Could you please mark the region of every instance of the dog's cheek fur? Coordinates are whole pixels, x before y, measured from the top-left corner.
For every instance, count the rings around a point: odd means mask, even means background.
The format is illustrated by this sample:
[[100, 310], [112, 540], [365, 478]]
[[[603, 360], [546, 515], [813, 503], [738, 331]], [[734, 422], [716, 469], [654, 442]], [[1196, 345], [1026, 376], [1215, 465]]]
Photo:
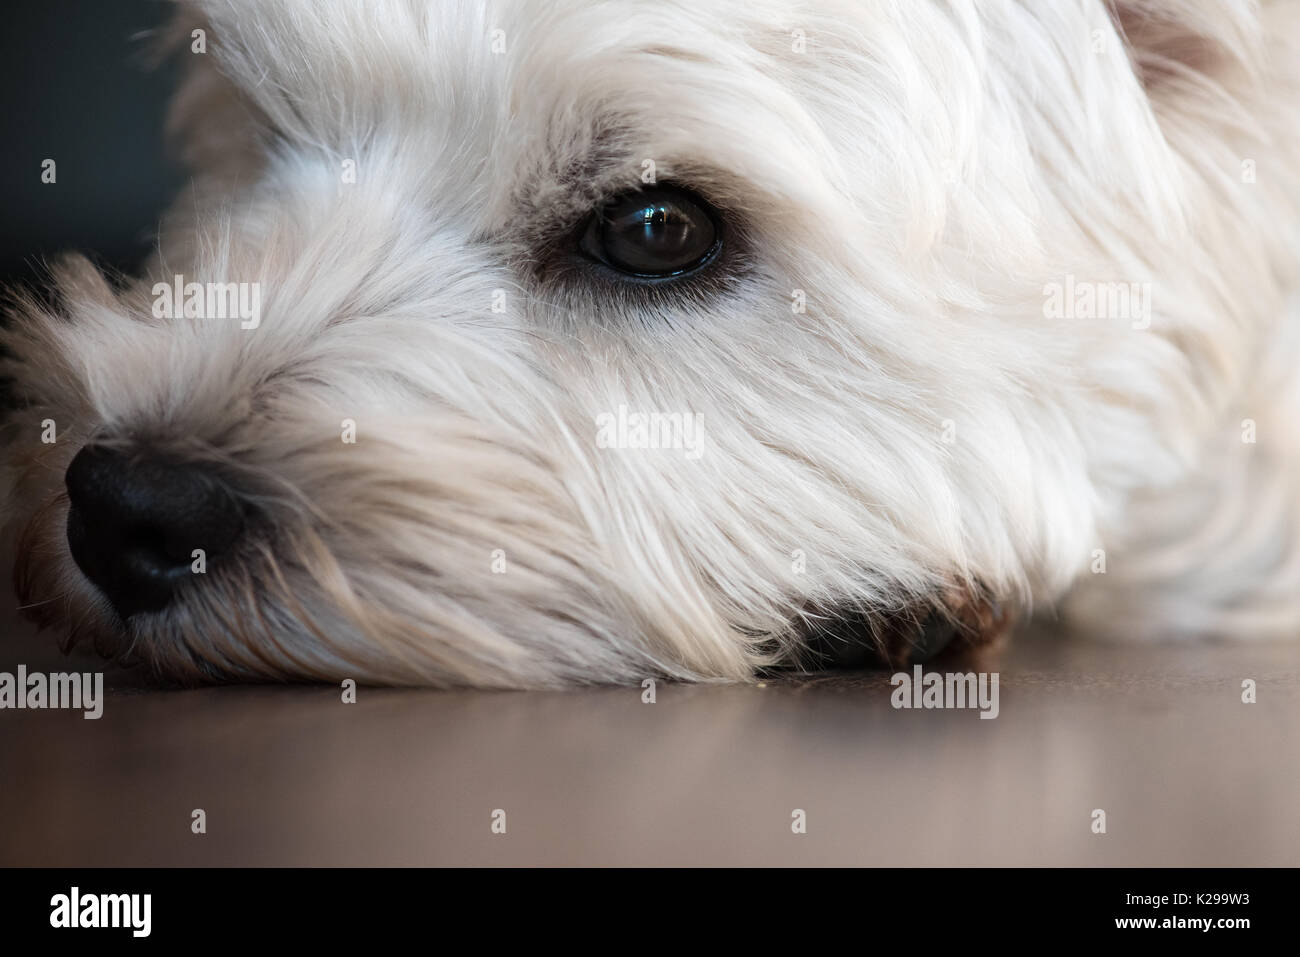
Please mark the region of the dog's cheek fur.
[[1161, 300], [1152, 329], [1178, 348], [1197, 400], [1162, 419], [1162, 432], [1175, 438], [1189, 467], [1171, 481], [1142, 483], [1102, 525], [1108, 550], [1105, 574], [1085, 574], [1065, 605], [1066, 619], [1086, 634], [1109, 637], [1162, 639], [1199, 635], [1238, 638], [1293, 638], [1300, 633], [1300, 501], [1294, 481], [1300, 470], [1300, 441], [1294, 427], [1300, 408], [1295, 367], [1300, 358], [1300, 233], [1300, 171], [1293, 160], [1300, 152], [1300, 5], [1285, 0], [1257, 5], [1155, 0], [1119, 0], [1112, 8], [1171, 152], [1182, 191], [1188, 231], [1143, 252]]

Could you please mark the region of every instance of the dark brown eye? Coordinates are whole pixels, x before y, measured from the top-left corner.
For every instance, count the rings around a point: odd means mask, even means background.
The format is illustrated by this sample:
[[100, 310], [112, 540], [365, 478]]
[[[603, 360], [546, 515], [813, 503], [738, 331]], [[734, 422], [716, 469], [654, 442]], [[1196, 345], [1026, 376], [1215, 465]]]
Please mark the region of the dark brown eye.
[[611, 201], [593, 216], [580, 241], [580, 249], [586, 255], [616, 270], [635, 277], [658, 278], [679, 276], [698, 269], [714, 258], [721, 244], [716, 215], [705, 203], [683, 190], [669, 187], [653, 187], [624, 194]]

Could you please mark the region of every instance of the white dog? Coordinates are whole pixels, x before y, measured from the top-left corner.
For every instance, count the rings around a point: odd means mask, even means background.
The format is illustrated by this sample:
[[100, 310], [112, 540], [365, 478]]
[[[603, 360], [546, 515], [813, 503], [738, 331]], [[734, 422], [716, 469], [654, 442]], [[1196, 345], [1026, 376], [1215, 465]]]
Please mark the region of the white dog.
[[934, 652], [952, 632], [977, 642], [1018, 612], [1060, 607], [1090, 627], [1134, 635], [1295, 636], [1300, 620], [1300, 12], [1295, 3], [1218, 0], [615, 0], [209, 0], [180, 9], [172, 45], [187, 64], [172, 119], [195, 180], [164, 223], [157, 255], [143, 278], [114, 289], [82, 258], [58, 266], [50, 296], [20, 298], [2, 338], [21, 405], [4, 430], [18, 597], [30, 615], [108, 653], [130, 652], [180, 681], [263, 678], [520, 687], [675, 678], [743, 680], [770, 665], [815, 663], [865, 637], [892, 660]]

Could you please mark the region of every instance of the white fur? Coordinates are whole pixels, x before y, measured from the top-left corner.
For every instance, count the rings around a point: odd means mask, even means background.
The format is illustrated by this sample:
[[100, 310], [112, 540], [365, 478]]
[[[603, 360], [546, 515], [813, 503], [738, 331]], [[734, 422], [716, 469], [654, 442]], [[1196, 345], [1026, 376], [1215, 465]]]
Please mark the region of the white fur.
[[[7, 425], [23, 601], [63, 631], [134, 651], [179, 677], [354, 678], [388, 683], [546, 686], [647, 676], [740, 679], [789, 654], [811, 619], [850, 607], [883, 614], [943, 593], [978, 592], [1034, 610], [1063, 605], [1092, 630], [1141, 635], [1295, 636], [1300, 629], [1300, 395], [1293, 372], [1300, 355], [1300, 21], [1296, 4], [1176, 0], [870, 3], [830, 0], [496, 0], [480, 3], [208, 0], [180, 11], [175, 30], [188, 73], [172, 121], [197, 178], [164, 224], [158, 257], [144, 278], [114, 293], [84, 260], [61, 270], [62, 316], [25, 303], [5, 338], [27, 407]], [[225, 463], [243, 477], [275, 527], [164, 610], [119, 627], [66, 554], [61, 471], [90, 436]], [[638, 185], [646, 158], [662, 180], [686, 181], [743, 227], [742, 254], [714, 287], [649, 295], [541, 271], [560, 227], [610, 194]], [[179, 272], [188, 280], [262, 283], [262, 324], [151, 318], [151, 284]], [[598, 448], [596, 418], [621, 406], [702, 416], [705, 453]], [[1152, 322], [1045, 317], [1045, 288], [1066, 278], [1151, 284]], [[208, 54], [188, 52], [193, 28], [208, 30]], [[60, 424], [58, 444], [38, 442], [45, 418]], [[340, 442], [342, 419], [357, 422], [357, 444]], [[1240, 441], [1244, 418], [1257, 422], [1257, 444]]]

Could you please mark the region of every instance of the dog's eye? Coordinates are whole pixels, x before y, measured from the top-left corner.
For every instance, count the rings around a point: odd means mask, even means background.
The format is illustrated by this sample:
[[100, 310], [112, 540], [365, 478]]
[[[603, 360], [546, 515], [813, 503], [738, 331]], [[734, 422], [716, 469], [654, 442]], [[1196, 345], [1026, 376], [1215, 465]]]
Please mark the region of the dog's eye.
[[670, 187], [657, 187], [622, 194], [611, 201], [590, 218], [578, 246], [585, 255], [627, 275], [644, 278], [675, 277], [697, 270], [715, 257], [721, 245], [721, 238], [715, 211], [701, 200], [683, 190]]

